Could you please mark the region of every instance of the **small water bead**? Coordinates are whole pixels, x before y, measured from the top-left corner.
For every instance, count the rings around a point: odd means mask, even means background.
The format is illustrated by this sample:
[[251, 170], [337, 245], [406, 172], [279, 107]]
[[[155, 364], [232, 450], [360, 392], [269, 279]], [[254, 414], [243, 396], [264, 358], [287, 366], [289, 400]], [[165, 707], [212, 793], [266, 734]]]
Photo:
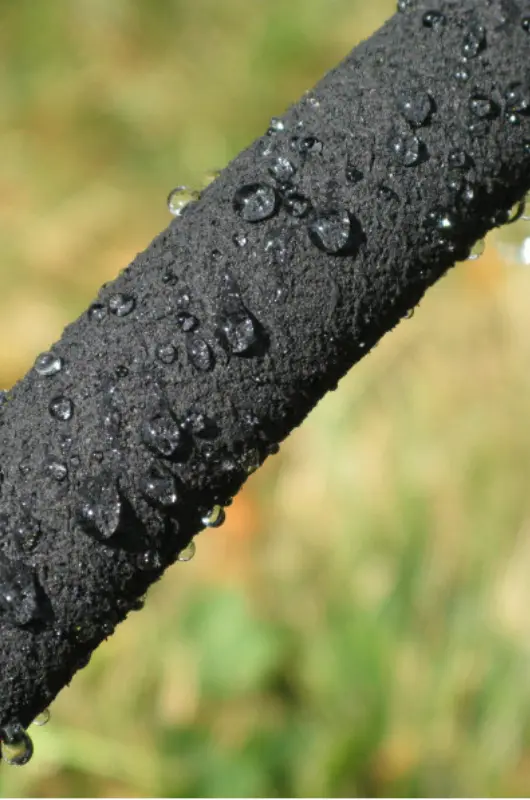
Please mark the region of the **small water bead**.
[[52, 478], [58, 482], [63, 482], [68, 476], [68, 471], [67, 466], [63, 462], [55, 461], [50, 461], [47, 466], [48, 471]]
[[44, 352], [37, 357], [34, 366], [35, 371], [40, 375], [47, 377], [55, 375], [61, 371], [63, 367], [63, 362], [61, 358], [51, 352]]
[[466, 83], [470, 78], [470, 73], [468, 69], [464, 66], [458, 66], [455, 72], [454, 76], [457, 81], [461, 83]]
[[214, 368], [215, 362], [214, 356], [210, 347], [206, 341], [200, 337], [196, 336], [192, 336], [187, 339], [186, 344], [187, 353], [190, 364], [200, 371], [209, 371]]
[[63, 395], [58, 395], [51, 400], [49, 406], [49, 411], [52, 417], [61, 421], [67, 421], [72, 418], [74, 411], [74, 404], [71, 400]]
[[419, 127], [426, 124], [429, 120], [433, 109], [432, 99], [428, 93], [420, 90], [410, 90], [401, 94], [398, 100], [398, 107], [401, 114], [409, 123], [415, 127]]
[[457, 149], [450, 151], [448, 158], [448, 163], [451, 168], [456, 169], [467, 169], [468, 165], [468, 157], [465, 151]]
[[15, 766], [22, 766], [28, 763], [33, 754], [33, 744], [31, 739], [20, 723], [13, 723], [4, 727], [0, 732], [1, 744], [2, 758], [5, 763]]
[[530, 34], [530, 15], [526, 16], [524, 16], [521, 21], [521, 26], [522, 28], [525, 32]]
[[50, 721], [51, 715], [50, 711], [47, 707], [46, 709], [35, 717], [32, 724], [41, 727], [45, 725]]
[[179, 423], [175, 419], [169, 411], [165, 409], [160, 411], [144, 423], [142, 427], [142, 439], [149, 449], [157, 455], [169, 459], [186, 457], [189, 449], [187, 441]]
[[486, 46], [486, 33], [483, 26], [476, 24], [475, 23], [467, 32], [464, 37], [462, 48], [462, 53], [464, 57], [468, 59], [475, 58]]
[[423, 26], [427, 28], [431, 29], [437, 32], [441, 31], [445, 25], [446, 21], [446, 17], [442, 12], [435, 10], [429, 10], [423, 15], [422, 22]]
[[202, 524], [206, 527], [215, 528], [220, 527], [224, 523], [225, 519], [225, 512], [221, 505], [216, 505], [204, 515], [201, 520]]
[[179, 499], [177, 491], [176, 481], [172, 474], [153, 463], [147, 475], [142, 478], [140, 482], [140, 490], [145, 497], [154, 504], [163, 508], [169, 508], [175, 505]]
[[1, 616], [13, 624], [23, 626], [36, 620], [41, 617], [34, 574], [31, 569], [21, 562], [10, 561], [0, 556], [0, 608]]
[[477, 241], [472, 248], [468, 257], [468, 260], [477, 260], [484, 253], [485, 249], [485, 239], [480, 239], [482, 240]]
[[283, 120], [277, 117], [273, 117], [270, 122], [269, 127], [267, 133], [268, 135], [272, 135], [283, 132], [285, 129], [285, 124]]
[[186, 186], [179, 186], [170, 191], [167, 200], [167, 206], [171, 214], [176, 217], [181, 216], [185, 209], [190, 203], [198, 200], [200, 196], [198, 192]]
[[427, 219], [427, 224], [445, 236], [450, 233], [456, 228], [456, 217], [450, 210], [439, 208], [429, 212]]
[[420, 161], [421, 157], [421, 143], [418, 137], [412, 133], [402, 132], [395, 132], [390, 138], [389, 145], [396, 162], [403, 166], [409, 167], [417, 165]]
[[469, 108], [472, 114], [481, 120], [494, 118], [498, 113], [498, 107], [491, 99], [484, 95], [476, 94], [471, 97], [469, 101]]
[[101, 322], [106, 316], [106, 308], [100, 303], [93, 303], [89, 308], [87, 313], [90, 321], [97, 322]]
[[360, 244], [360, 238], [357, 231], [358, 223], [346, 210], [331, 209], [318, 212], [308, 225], [308, 231], [310, 239], [314, 245], [325, 253], [333, 255], [353, 254]]
[[196, 551], [196, 546], [193, 540], [182, 550], [181, 550], [177, 557], [177, 561], [182, 562], [190, 562], [195, 555]]
[[117, 365], [115, 373], [117, 378], [122, 379], [128, 376], [129, 374], [129, 368], [125, 365]]
[[295, 191], [288, 191], [282, 197], [282, 204], [287, 213], [296, 218], [302, 218], [308, 214], [311, 209], [311, 201], [306, 197], [300, 193]]
[[130, 295], [121, 293], [117, 293], [110, 296], [108, 300], [108, 306], [111, 313], [120, 318], [129, 315], [134, 310], [136, 303], [134, 297]]
[[232, 239], [234, 243], [237, 247], [241, 248], [245, 247], [248, 243], [248, 238], [246, 234], [242, 233], [237, 233], [233, 235]]
[[274, 188], [268, 184], [262, 183], [253, 183], [241, 187], [235, 192], [233, 203], [234, 210], [247, 222], [255, 223], [263, 221], [273, 216], [277, 212], [279, 198]]
[[119, 530], [123, 511], [123, 504], [115, 481], [112, 475], [105, 473], [96, 477], [87, 479], [80, 490], [80, 503], [78, 509], [78, 519], [81, 526], [87, 533], [96, 535], [103, 540], [111, 539]]
[[511, 83], [505, 94], [505, 99], [507, 110], [521, 114], [527, 114], [530, 110], [530, 88], [520, 83]]
[[290, 160], [284, 157], [278, 157], [269, 168], [269, 172], [276, 181], [280, 183], [287, 183], [292, 180], [296, 173], [296, 168]]
[[193, 314], [184, 311], [177, 314], [176, 322], [182, 331], [187, 333], [192, 331], [196, 329], [199, 325], [199, 320]]
[[404, 13], [409, 11], [416, 7], [416, 0], [398, 0], [397, 4], [397, 8], [398, 12]]
[[177, 356], [177, 352], [175, 347], [168, 343], [166, 344], [162, 344], [157, 346], [155, 353], [158, 360], [167, 365], [169, 365], [175, 362]]

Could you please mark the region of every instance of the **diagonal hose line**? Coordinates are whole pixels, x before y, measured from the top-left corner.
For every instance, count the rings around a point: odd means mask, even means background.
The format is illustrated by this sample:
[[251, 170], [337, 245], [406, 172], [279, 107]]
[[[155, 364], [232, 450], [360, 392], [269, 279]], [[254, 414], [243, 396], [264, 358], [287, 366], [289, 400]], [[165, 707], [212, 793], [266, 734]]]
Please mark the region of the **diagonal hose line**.
[[508, 210], [530, 189], [530, 9], [514, 0], [400, 1], [401, 11], [354, 51], [244, 152], [110, 284], [102, 288], [96, 301], [3, 399], [0, 420], [3, 459], [0, 516], [0, 725], [7, 728], [4, 739], [16, 738], [16, 723], [25, 728], [88, 659], [91, 652], [138, 603], [139, 599], [204, 525], [222, 522], [222, 509], [246, 479], [352, 366], [421, 299], [424, 293], [454, 262], [467, 257], [474, 242], [493, 226], [507, 221]]

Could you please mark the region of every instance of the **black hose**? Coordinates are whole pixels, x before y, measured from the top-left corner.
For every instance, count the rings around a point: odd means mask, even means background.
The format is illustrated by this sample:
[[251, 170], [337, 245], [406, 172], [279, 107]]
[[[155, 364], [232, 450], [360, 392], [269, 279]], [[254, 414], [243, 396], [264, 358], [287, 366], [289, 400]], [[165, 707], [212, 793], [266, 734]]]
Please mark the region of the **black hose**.
[[28, 749], [21, 732], [88, 660], [91, 652], [138, 603], [143, 594], [203, 526], [222, 522], [222, 510], [247, 478], [353, 365], [420, 300], [425, 291], [493, 225], [502, 224], [530, 187], [530, 7], [512, 0], [400, 2], [401, 11], [349, 56], [232, 163], [114, 282], [103, 287], [94, 303], [4, 398], [0, 416], [2, 467], [0, 530], [0, 719], [5, 743]]

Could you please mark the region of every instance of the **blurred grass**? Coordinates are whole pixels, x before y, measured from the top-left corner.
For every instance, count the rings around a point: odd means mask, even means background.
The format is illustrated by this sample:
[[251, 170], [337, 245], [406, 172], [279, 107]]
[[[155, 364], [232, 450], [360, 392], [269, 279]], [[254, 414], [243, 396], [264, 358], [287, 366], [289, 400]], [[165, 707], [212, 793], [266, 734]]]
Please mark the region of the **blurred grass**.
[[[0, 767], [2, 796], [466, 796], [527, 795], [530, 789], [530, 533], [529, 318], [530, 272], [502, 260], [497, 236], [478, 262], [462, 265], [430, 292], [419, 310], [349, 375], [236, 499], [223, 529], [201, 533], [194, 562], [176, 565], [150, 593], [145, 610], [126, 621], [52, 706], [52, 723], [33, 732], [37, 756], [24, 770]], [[392, 11], [393, 3], [339, 0], [173, 0], [0, 1], [0, 253], [0, 380], [5, 386], [17, 379], [70, 319], [86, 305], [101, 282], [114, 276], [168, 220], [164, 197], [174, 184], [199, 183], [202, 174], [223, 164]], [[510, 231], [513, 240], [530, 234], [521, 222]]]

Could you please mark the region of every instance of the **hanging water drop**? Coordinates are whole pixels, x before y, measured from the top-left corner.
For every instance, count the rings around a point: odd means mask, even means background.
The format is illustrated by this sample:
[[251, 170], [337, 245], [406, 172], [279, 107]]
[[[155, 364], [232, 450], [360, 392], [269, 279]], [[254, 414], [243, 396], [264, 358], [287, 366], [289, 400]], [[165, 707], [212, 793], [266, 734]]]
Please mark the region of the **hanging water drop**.
[[33, 754], [33, 744], [31, 739], [20, 723], [12, 723], [4, 727], [0, 732], [2, 758], [6, 764], [17, 766], [22, 766], [28, 763]]
[[389, 141], [389, 145], [396, 162], [403, 166], [409, 167], [417, 165], [420, 161], [421, 155], [422, 144], [419, 139], [415, 134], [408, 132], [396, 132], [392, 134]]
[[181, 216], [185, 209], [190, 203], [198, 200], [200, 196], [198, 192], [186, 186], [178, 186], [170, 192], [167, 198], [167, 206], [171, 214], [176, 217]]
[[108, 306], [111, 313], [118, 317], [124, 317], [130, 314], [135, 309], [135, 300], [133, 296], [121, 293], [117, 293], [110, 296], [108, 300]]
[[74, 405], [72, 401], [63, 395], [60, 395], [53, 398], [50, 402], [49, 407], [49, 411], [52, 417], [61, 421], [67, 421], [71, 419], [74, 411]]
[[417, 0], [398, 0], [397, 4], [397, 8], [398, 12], [404, 13], [412, 10], [415, 6]]
[[196, 552], [196, 546], [193, 540], [182, 550], [181, 550], [177, 557], [177, 561], [182, 562], [189, 562], [194, 556]]
[[409, 123], [415, 127], [419, 127], [426, 124], [429, 120], [433, 108], [431, 96], [427, 92], [420, 90], [410, 90], [402, 93], [398, 99], [398, 107], [402, 115]]
[[315, 246], [327, 254], [336, 255], [355, 254], [361, 242], [360, 227], [357, 221], [347, 210], [331, 209], [318, 212], [308, 225], [308, 231], [310, 239]]
[[192, 336], [187, 339], [186, 344], [187, 353], [190, 364], [200, 371], [208, 371], [213, 369], [215, 363], [213, 354], [211, 349], [205, 340], [197, 336]]
[[276, 213], [278, 205], [278, 197], [274, 188], [268, 184], [260, 183], [253, 183], [241, 187], [235, 192], [233, 203], [234, 210], [247, 222], [255, 223], [263, 221], [271, 217]]
[[203, 516], [201, 520], [202, 524], [206, 527], [215, 528], [220, 527], [224, 523], [225, 519], [225, 512], [221, 505], [216, 505]]
[[46, 709], [35, 717], [32, 724], [40, 727], [45, 725], [49, 722], [51, 715], [50, 711], [47, 707]]
[[35, 371], [42, 376], [48, 377], [59, 373], [63, 367], [63, 362], [60, 357], [51, 352], [44, 352], [37, 357], [34, 366]]
[[468, 257], [468, 260], [477, 260], [484, 253], [485, 249], [485, 240], [481, 239], [476, 242], [473, 246]]

